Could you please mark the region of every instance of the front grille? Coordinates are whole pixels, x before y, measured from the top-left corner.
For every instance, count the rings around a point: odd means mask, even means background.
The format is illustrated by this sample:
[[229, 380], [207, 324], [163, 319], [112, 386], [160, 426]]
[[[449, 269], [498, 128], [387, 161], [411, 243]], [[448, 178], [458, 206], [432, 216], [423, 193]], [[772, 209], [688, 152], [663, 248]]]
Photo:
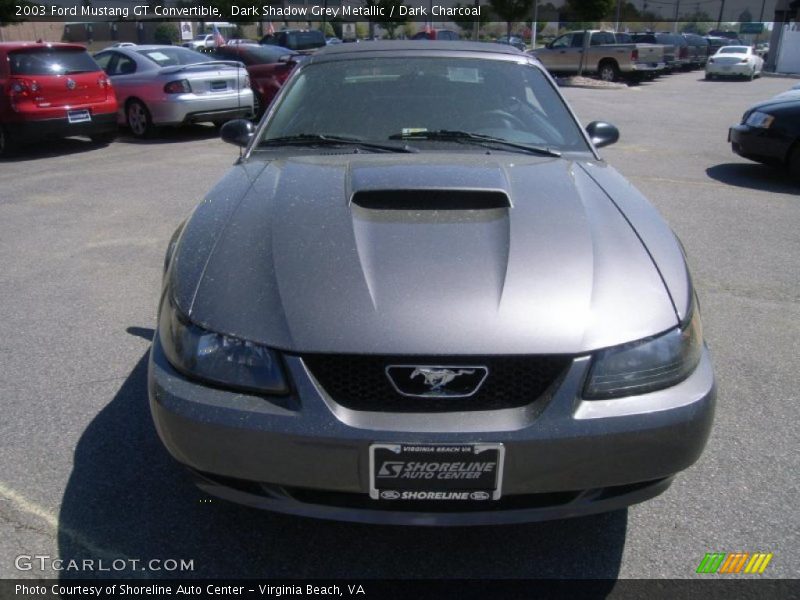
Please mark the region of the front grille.
[[[306, 354], [301, 357], [311, 373], [325, 391], [337, 403], [352, 410], [387, 412], [438, 412], [492, 410], [521, 407], [535, 402], [555, 382], [571, 363], [571, 356], [497, 356], [485, 357], [463, 356], [389, 356]], [[487, 367], [488, 375], [476, 393], [467, 397], [411, 397], [400, 394], [391, 384], [384, 370], [390, 365], [413, 365], [426, 366], [447, 365]]]

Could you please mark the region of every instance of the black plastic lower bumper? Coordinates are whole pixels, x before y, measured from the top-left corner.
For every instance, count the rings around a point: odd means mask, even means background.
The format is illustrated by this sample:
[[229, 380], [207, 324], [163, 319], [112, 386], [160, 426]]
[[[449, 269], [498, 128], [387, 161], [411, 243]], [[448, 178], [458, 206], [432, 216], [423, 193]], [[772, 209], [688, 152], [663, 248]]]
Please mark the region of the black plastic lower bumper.
[[78, 136], [89, 136], [109, 134], [117, 131], [117, 112], [92, 115], [91, 121], [79, 123], [70, 123], [67, 118], [32, 120], [5, 123], [4, 126], [9, 136], [17, 143], [28, 143], [48, 138]]

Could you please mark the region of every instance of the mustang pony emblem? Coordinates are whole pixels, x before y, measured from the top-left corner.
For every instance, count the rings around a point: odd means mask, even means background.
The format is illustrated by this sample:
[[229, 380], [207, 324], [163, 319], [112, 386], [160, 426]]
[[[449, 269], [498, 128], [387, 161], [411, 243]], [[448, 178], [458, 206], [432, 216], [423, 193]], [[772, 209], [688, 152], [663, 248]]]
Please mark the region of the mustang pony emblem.
[[470, 375], [475, 373], [475, 369], [459, 369], [456, 371], [444, 368], [417, 367], [410, 376], [410, 380], [420, 375], [424, 377], [426, 385], [430, 386], [430, 391], [434, 391], [438, 390], [457, 377], [461, 375]]

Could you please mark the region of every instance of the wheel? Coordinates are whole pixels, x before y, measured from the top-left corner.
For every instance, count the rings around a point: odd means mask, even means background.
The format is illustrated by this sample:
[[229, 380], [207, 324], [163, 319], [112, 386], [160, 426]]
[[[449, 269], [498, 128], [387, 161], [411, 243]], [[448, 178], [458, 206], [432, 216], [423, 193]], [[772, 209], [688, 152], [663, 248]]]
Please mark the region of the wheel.
[[706, 72], [708, 73], [705, 73], [705, 79], [708, 80], [712, 80], [714, 79], [714, 75], [710, 73]]
[[619, 71], [617, 65], [611, 61], [607, 61], [600, 64], [598, 71], [598, 76], [602, 81], [611, 82], [615, 81], [619, 75]]
[[93, 134], [89, 136], [92, 142], [99, 145], [107, 145], [111, 143], [116, 139], [117, 135], [116, 130], [111, 132], [106, 132]]
[[755, 68], [753, 68], [751, 72], [747, 75], [747, 80], [752, 82], [755, 76]]
[[526, 125], [518, 117], [504, 110], [496, 109], [498, 110], [484, 111], [477, 116], [479, 121], [483, 119], [492, 120], [497, 123], [501, 124], [502, 127], [509, 129], [517, 129], [526, 130]]
[[152, 131], [153, 127], [151, 117], [149, 111], [143, 103], [137, 100], [130, 100], [126, 110], [126, 117], [127, 123], [135, 137], [142, 138], [148, 137]]

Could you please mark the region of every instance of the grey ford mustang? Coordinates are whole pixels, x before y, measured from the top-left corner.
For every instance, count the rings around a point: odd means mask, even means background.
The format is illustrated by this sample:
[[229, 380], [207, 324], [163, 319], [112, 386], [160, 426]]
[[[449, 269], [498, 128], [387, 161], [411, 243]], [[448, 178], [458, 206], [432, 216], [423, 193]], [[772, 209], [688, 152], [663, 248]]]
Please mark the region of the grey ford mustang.
[[703, 341], [696, 299], [680, 242], [647, 200], [597, 154], [596, 148], [619, 138], [615, 127], [597, 121], [582, 129], [539, 62], [509, 46], [467, 43], [378, 43], [328, 46], [297, 68], [258, 126], [236, 120], [223, 126], [222, 139], [247, 147], [242, 157], [174, 234], [167, 253], [158, 327], [149, 362], [149, 400], [157, 430], [170, 454], [193, 472], [202, 490], [239, 503], [301, 515], [368, 522], [419, 524], [485, 524], [557, 518], [613, 510], [656, 496], [700, 456], [711, 427], [715, 397], [713, 368]]

